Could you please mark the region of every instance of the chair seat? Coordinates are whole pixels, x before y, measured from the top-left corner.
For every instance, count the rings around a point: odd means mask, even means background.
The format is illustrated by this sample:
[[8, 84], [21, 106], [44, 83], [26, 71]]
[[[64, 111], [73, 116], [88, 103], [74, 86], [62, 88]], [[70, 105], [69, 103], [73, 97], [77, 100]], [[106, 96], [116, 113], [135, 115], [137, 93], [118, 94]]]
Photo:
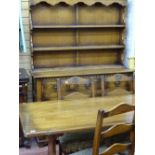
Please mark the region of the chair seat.
[[[61, 146], [62, 151], [66, 153], [67, 154], [73, 153], [78, 151], [83, 150], [87, 148], [91, 148], [93, 145], [94, 131], [88, 131], [86, 132], [81, 132], [67, 133], [60, 137], [59, 138], [59, 142]], [[104, 139], [104, 143], [108, 142], [109, 139]], [[103, 144], [103, 139], [101, 141]]]
[[61, 147], [62, 151], [66, 153], [67, 154], [75, 152], [82, 150], [86, 148], [92, 147], [93, 143], [93, 139], [94, 133], [93, 131], [88, 131], [90, 132], [82, 132], [70, 133], [64, 134], [61, 138], [60, 136], [59, 140]]
[[[92, 148], [87, 148], [85, 149], [71, 154], [69, 155], [92, 155]], [[105, 146], [101, 146], [100, 148], [100, 152], [104, 151], [106, 148]]]
[[[83, 150], [80, 150], [80, 151], [70, 154], [71, 155], [92, 155], [92, 148], [87, 148]], [[104, 145], [100, 147], [99, 150], [100, 153], [104, 151], [107, 147]], [[126, 152], [122, 153], [118, 153], [113, 155], [128, 155], [128, 153]]]

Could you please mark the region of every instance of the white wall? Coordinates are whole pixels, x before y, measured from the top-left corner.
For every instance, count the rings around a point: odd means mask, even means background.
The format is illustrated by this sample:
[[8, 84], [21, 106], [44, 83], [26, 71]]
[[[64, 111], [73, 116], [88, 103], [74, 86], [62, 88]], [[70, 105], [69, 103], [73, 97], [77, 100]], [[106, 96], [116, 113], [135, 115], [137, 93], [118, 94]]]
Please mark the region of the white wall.
[[126, 49], [125, 64], [128, 68], [128, 59], [131, 58], [135, 57], [135, 51], [134, 46], [135, 42], [133, 41], [135, 41], [134, 34], [134, 30], [135, 24], [133, 23], [135, 23], [134, 19], [135, 17], [134, 0], [128, 0], [128, 4], [127, 15], [127, 33], [126, 46], [127, 44]]
[[21, 6], [22, 12], [21, 10], [22, 15], [22, 19], [24, 31], [26, 44], [26, 53], [19, 53], [19, 67], [21, 68], [25, 68], [29, 74], [30, 78], [29, 80], [28, 91], [28, 101], [32, 101], [32, 88], [31, 73], [30, 75], [31, 69], [31, 60], [30, 45], [30, 34], [29, 19], [29, 0], [21, 0]]

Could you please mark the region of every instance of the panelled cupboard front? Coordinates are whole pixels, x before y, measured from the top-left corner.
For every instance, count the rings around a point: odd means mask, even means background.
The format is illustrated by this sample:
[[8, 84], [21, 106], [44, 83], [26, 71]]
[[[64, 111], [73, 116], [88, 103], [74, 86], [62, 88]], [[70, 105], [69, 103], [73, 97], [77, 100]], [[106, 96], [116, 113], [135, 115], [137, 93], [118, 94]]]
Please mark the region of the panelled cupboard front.
[[[130, 95], [131, 94], [134, 93], [134, 78], [132, 70], [131, 72], [125, 73], [117, 73], [97, 75], [93, 75], [77, 76], [85, 79], [89, 79], [93, 80], [95, 89], [95, 96], [91, 96], [89, 97], [94, 97], [105, 96], [109, 94], [106, 92], [114, 89], [114, 91], [118, 87], [124, 89], [126, 89]], [[35, 101], [39, 101], [54, 100], [59, 98], [58, 95], [59, 94], [58, 90], [58, 86], [57, 79], [67, 80], [68, 79], [76, 76], [70, 76], [68, 77], [45, 77], [35, 78], [34, 82], [35, 90]], [[114, 76], [114, 80], [110, 81], [108, 81], [108, 77], [109, 79]], [[84, 86], [89, 88], [88, 91], [91, 89], [90, 84], [87, 86], [88, 85]], [[124, 80], [123, 76], [124, 77], [125, 75], [126, 79]], [[67, 92], [67, 90], [62, 90]], [[70, 91], [69, 89], [68, 92]], [[85, 93], [87, 93], [86, 91]], [[120, 95], [122, 95], [121, 93]]]
[[[58, 99], [58, 87], [57, 80], [58, 78], [67, 79], [73, 77], [79, 77], [87, 79], [93, 79], [95, 90], [95, 95], [100, 96], [107, 95], [106, 90], [113, 89], [113, 86], [125, 87], [129, 92], [133, 92], [133, 86], [131, 82], [133, 82], [133, 70], [128, 69], [124, 66], [126, 30], [126, 10], [127, 4], [126, 0], [53, 0], [30, 0], [30, 10], [31, 40], [32, 62], [32, 71], [34, 91], [34, 99], [37, 101]], [[110, 84], [107, 79], [111, 76], [113, 76], [115, 80]], [[128, 78], [127, 84], [123, 84], [124, 75]]]

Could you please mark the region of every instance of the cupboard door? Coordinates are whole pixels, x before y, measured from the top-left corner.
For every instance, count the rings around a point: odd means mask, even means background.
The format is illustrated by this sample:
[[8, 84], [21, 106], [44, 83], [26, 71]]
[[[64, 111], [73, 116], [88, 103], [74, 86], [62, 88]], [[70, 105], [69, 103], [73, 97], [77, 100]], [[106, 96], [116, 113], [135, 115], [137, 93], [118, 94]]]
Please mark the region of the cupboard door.
[[[121, 95], [130, 94], [134, 93], [134, 88], [133, 75], [132, 73], [130, 74], [113, 74], [105, 75], [104, 78], [101, 78], [101, 84], [103, 84], [103, 79], [104, 81], [104, 94], [107, 95]], [[102, 92], [103, 90], [103, 85], [102, 87]]]
[[53, 100], [57, 99], [57, 92], [56, 79], [52, 78], [46, 78], [48, 79], [43, 79], [42, 85], [43, 84], [42, 98], [44, 101], [49, 100]]
[[89, 76], [74, 76], [72, 77], [58, 78], [57, 83], [59, 97], [57, 98], [62, 99], [76, 99], [74, 98], [78, 99], [83, 98], [94, 97], [95, 95], [95, 87], [94, 78]]

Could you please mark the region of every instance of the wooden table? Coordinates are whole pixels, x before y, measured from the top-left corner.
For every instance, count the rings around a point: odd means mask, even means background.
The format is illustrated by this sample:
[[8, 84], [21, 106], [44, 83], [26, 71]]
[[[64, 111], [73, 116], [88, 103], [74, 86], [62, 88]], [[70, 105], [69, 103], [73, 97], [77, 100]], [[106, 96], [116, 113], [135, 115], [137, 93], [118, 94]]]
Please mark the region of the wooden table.
[[[49, 155], [55, 155], [55, 143], [56, 135], [60, 134], [61, 133], [65, 133], [74, 131], [87, 130], [93, 129], [95, 128], [98, 109], [103, 109], [107, 110], [110, 109], [120, 103], [123, 102], [131, 104], [134, 104], [134, 95], [125, 95], [127, 96], [104, 97], [84, 99], [63, 101], [65, 100], [59, 101], [61, 100], [42, 102], [38, 102], [26, 104], [26, 103], [19, 105], [20, 114], [20, 118], [23, 129], [23, 130], [25, 137], [44, 136], [46, 136], [45, 135], [49, 137]], [[129, 113], [109, 118], [104, 121], [104, 125], [107, 126], [123, 122], [131, 122], [133, 118], [133, 113], [131, 112]]]

